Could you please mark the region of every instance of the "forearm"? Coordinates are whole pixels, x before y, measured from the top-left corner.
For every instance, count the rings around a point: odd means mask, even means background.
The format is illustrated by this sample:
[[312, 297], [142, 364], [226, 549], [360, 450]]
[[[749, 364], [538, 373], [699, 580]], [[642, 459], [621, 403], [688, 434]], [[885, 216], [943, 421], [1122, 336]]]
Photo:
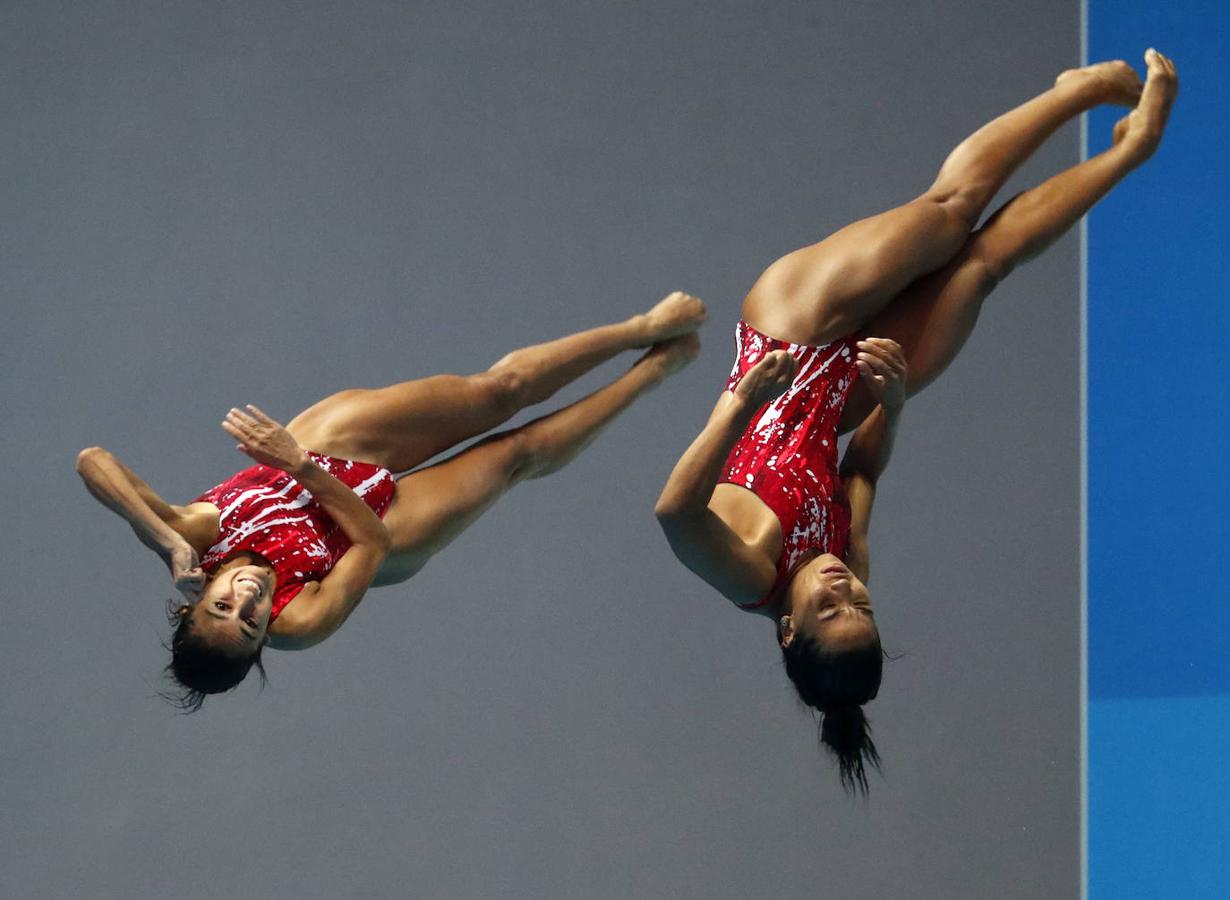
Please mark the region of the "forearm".
[[723, 393], [705, 427], [684, 453], [672, 471], [655, 507], [655, 512], [660, 518], [705, 510], [721, 475], [726, 460], [732, 448], [745, 431], [755, 410], [735, 393]]
[[338, 525], [353, 545], [387, 550], [389, 539], [387, 530], [380, 519], [366, 503], [350, 488], [308, 458], [304, 462], [288, 473], [312, 494], [313, 498]]
[[887, 408], [880, 404], [854, 432], [840, 466], [841, 476], [846, 477], [858, 473], [874, 484], [887, 467], [890, 460], [901, 413], [901, 407]]
[[109, 509], [124, 518], [144, 544], [165, 558], [184, 539], [164, 520], [171, 515], [171, 508], [159, 499], [149, 502], [137, 488], [127, 470], [111, 453], [100, 447], [91, 447], [81, 451], [77, 459], [76, 470], [93, 496]]

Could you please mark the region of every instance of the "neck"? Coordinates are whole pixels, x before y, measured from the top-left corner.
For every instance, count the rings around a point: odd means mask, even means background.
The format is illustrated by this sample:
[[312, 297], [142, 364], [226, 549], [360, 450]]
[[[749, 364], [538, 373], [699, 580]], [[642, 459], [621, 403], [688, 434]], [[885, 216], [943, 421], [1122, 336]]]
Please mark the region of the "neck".
[[766, 605], [767, 609], [776, 617], [793, 614], [793, 603], [791, 597], [791, 588], [797, 578], [804, 576], [807, 569], [817, 561], [823, 554], [818, 548], [807, 551], [790, 574], [785, 583], [781, 585]]

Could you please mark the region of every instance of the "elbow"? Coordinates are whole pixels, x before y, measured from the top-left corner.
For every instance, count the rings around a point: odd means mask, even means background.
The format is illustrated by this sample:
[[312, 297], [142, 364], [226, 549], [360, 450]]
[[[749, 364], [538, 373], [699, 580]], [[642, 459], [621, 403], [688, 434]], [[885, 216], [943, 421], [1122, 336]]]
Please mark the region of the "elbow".
[[664, 527], [676, 519], [681, 515], [682, 511], [678, 503], [672, 501], [665, 496], [659, 498], [654, 507], [654, 514], [656, 518]]
[[682, 534], [687, 532], [694, 517], [694, 511], [680, 504], [659, 501], [655, 506], [654, 513], [657, 521], [664, 535], [672, 541]]

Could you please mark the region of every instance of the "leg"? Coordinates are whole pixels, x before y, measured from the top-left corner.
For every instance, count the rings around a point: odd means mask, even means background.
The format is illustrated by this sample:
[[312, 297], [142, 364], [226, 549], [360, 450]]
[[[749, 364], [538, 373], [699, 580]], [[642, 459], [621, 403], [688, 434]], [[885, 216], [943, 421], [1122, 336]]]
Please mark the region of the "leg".
[[[1006, 203], [967, 243], [950, 265], [917, 281], [867, 326], [867, 333], [896, 339], [902, 346], [909, 363], [908, 392], [912, 396], [934, 381], [952, 362], [972, 332], [984, 300], [1004, 276], [1051, 245], [1130, 172], [1151, 156], [1160, 140], [1178, 86], [1173, 64], [1158, 54], [1148, 56], [1149, 77], [1138, 107], [1116, 126], [1114, 147], [1060, 174]], [[852, 392], [842, 424], [842, 430], [856, 426], [873, 406], [870, 397], [862, 390]]]
[[601, 430], [640, 395], [689, 362], [700, 348], [694, 335], [686, 335], [656, 346], [615, 382], [572, 405], [513, 430], [492, 436], [442, 462], [400, 478], [394, 502], [384, 519], [393, 540], [393, 547], [374, 583], [389, 584], [404, 581], [421, 569], [428, 559], [464, 531], [513, 486], [527, 479], [541, 478], [562, 468], [593, 440]]
[[947, 158], [933, 184], [922, 196], [901, 207], [852, 224], [815, 245], [793, 252], [770, 266], [750, 292], [744, 304], [744, 318], [773, 336], [801, 343], [820, 344], [858, 329], [912, 282], [948, 263], [960, 250], [988, 204], [1014, 170], [1064, 122], [1104, 101], [1132, 105], [1139, 95], [1139, 81], [1129, 65], [1114, 61], [1064, 73], [1050, 90], [992, 121], [962, 142]]
[[621, 323], [604, 326], [512, 352], [484, 372], [469, 376], [441, 375], [373, 390], [349, 390], [330, 396], [293, 419], [287, 427], [303, 446], [332, 455], [375, 462], [395, 471], [406, 471], [459, 442], [498, 426], [526, 406], [546, 399], [563, 386], [624, 350], [647, 346], [696, 329], [706, 316], [702, 303], [686, 294], [673, 293], [648, 312]]

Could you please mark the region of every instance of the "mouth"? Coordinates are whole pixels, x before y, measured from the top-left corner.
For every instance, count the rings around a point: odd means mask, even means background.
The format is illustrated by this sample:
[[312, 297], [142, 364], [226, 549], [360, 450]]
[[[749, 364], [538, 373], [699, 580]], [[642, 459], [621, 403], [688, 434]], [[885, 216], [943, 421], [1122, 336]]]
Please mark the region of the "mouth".
[[258, 596], [263, 592], [264, 586], [261, 581], [251, 576], [241, 576], [235, 579], [236, 586], [245, 585], [250, 585]]
[[821, 570], [821, 574], [838, 574], [847, 575], [849, 570], [844, 565], [838, 564], [833, 564]]

